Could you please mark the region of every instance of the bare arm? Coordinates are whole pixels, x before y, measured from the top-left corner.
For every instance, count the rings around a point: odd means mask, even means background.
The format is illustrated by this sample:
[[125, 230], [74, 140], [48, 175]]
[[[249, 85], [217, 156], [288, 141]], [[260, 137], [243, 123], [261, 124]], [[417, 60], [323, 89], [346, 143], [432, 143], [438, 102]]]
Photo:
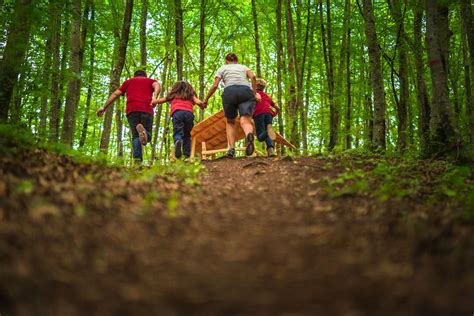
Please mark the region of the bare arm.
[[196, 97], [198, 96], [194, 96], [193, 100], [194, 104], [196, 104], [203, 109], [206, 107], [206, 104], [198, 98]]
[[163, 98], [156, 98], [152, 100], [152, 105], [155, 106], [158, 104], [162, 104], [169, 101], [166, 97], [161, 97]]
[[247, 77], [251, 79], [251, 81], [252, 89], [255, 95], [257, 102], [259, 102], [261, 101], [261, 97], [259, 93], [256, 92], [257, 88], [257, 84], [256, 77], [253, 73], [252, 71], [248, 70], [246, 73]]
[[214, 83], [207, 94], [203, 102], [206, 104], [207, 104], [209, 99], [210, 99], [217, 89], [219, 84], [221, 80], [221, 78], [220, 77], [216, 77]]
[[122, 91], [118, 89], [112, 93], [106, 101], [102, 107], [97, 110], [97, 116], [99, 116], [99, 117], [103, 115], [109, 105], [111, 104], [118, 98], [122, 95]]
[[152, 106], [158, 104], [153, 102], [156, 100], [157, 100], [159, 95], [161, 91], [161, 86], [158, 82], [154, 82], [152, 85], [153, 89], [154, 89], [153, 93], [152, 102], [149, 104]]
[[280, 107], [273, 102], [272, 101], [271, 105], [275, 110], [276, 114], [280, 113], [281, 111]]

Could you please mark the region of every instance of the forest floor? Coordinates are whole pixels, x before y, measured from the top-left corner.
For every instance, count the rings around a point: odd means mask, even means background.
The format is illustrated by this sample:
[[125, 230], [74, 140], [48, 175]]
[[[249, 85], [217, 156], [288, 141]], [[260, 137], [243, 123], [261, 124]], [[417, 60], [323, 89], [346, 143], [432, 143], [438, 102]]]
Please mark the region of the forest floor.
[[[433, 199], [430, 189], [437, 185], [443, 164], [428, 168], [421, 163], [416, 163], [407, 176], [395, 174], [390, 178], [410, 177], [418, 186], [416, 191], [407, 193], [406, 185], [386, 187], [387, 179], [365, 178], [381, 166], [381, 158], [250, 158], [224, 159], [188, 165], [180, 164], [136, 171], [77, 162], [69, 157], [55, 154], [42, 149], [19, 149], [0, 158], [0, 315], [449, 315], [472, 315], [474, 311], [474, 225], [466, 203], [446, 197], [457, 195], [445, 187], [446, 198]], [[392, 166], [401, 162], [384, 160], [384, 166]], [[472, 176], [468, 188], [472, 189]]]

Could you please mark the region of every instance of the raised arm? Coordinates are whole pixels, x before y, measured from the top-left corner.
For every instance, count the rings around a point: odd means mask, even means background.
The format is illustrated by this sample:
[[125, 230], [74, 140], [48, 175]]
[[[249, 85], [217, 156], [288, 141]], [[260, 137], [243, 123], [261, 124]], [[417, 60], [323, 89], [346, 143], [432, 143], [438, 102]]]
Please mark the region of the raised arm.
[[221, 78], [220, 77], [216, 77], [214, 83], [207, 94], [203, 102], [207, 105], [209, 99], [210, 99], [217, 89], [219, 84], [221, 80]]
[[109, 105], [111, 104], [118, 98], [122, 95], [122, 91], [118, 89], [112, 93], [101, 108], [98, 109], [96, 113], [99, 117], [103, 115]]

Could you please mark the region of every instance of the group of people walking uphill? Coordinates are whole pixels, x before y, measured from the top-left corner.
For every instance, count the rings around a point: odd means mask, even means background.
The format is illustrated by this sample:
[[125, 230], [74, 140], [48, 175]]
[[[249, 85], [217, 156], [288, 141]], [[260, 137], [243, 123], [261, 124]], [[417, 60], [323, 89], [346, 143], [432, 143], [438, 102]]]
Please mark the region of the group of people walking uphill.
[[245, 134], [245, 152], [247, 156], [252, 155], [255, 149], [252, 118], [255, 120], [256, 134], [258, 140], [266, 143], [267, 152], [268, 156], [274, 156], [274, 142], [276, 135], [272, 126], [272, 119], [281, 110], [264, 91], [267, 84], [264, 79], [257, 79], [253, 72], [246, 66], [238, 63], [238, 56], [234, 53], [228, 53], [225, 58], [225, 65], [219, 68], [215, 76], [214, 82], [203, 101], [198, 98], [194, 89], [188, 82], [182, 81], [176, 82], [165, 97], [158, 98], [161, 88], [157, 81], [149, 78], [143, 70], [136, 71], [133, 78], [127, 80], [114, 92], [110, 96], [101, 108], [97, 112], [97, 116], [102, 116], [110, 104], [119, 97], [126, 94], [127, 98], [126, 109], [126, 114], [132, 133], [132, 142], [133, 156], [136, 162], [141, 162], [143, 158], [142, 147], [146, 145], [151, 138], [153, 119], [154, 107], [163, 103], [170, 102], [173, 130], [174, 151], [176, 158], [189, 157], [191, 152], [191, 131], [194, 125], [194, 115], [193, 106], [197, 105], [204, 109], [222, 81], [224, 88], [222, 95], [222, 103], [226, 120], [226, 133], [229, 147], [225, 156], [232, 159], [235, 155], [236, 129], [236, 117], [240, 114], [240, 124]]

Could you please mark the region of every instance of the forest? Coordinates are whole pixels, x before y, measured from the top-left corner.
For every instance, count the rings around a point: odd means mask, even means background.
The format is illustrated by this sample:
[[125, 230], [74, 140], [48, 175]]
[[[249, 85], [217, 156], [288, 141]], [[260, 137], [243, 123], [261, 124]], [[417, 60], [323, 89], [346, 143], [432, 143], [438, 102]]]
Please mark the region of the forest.
[[[256, 1], [237, 3], [230, 1], [62, 1], [4, 1], [0, 14], [1, 29], [0, 40], [1, 120], [23, 125], [30, 129], [38, 142], [64, 144], [89, 155], [105, 153], [112, 159], [129, 160], [131, 150], [128, 124], [124, 124], [124, 102], [120, 101], [100, 120], [94, 113], [115, 89], [137, 69], [145, 69], [149, 76], [161, 81], [163, 95], [176, 80], [185, 80], [191, 83], [201, 99], [212, 84], [217, 68], [223, 64], [225, 54], [234, 50], [240, 57], [240, 61], [269, 83], [267, 90], [283, 109], [276, 122], [280, 133], [298, 148], [297, 153], [303, 155], [355, 149], [364, 149], [426, 157], [447, 156], [472, 158], [474, 128], [472, 92], [474, 43], [472, 27], [472, 4], [468, 1], [428, 1], [426, 8], [421, 1], [400, 1]], [[153, 141], [147, 156], [149, 160], [166, 159], [170, 154], [169, 107], [163, 106], [156, 110]], [[214, 98], [208, 108], [197, 115], [198, 122], [221, 109], [219, 98]]]
[[[469, 0], [0, 0], [0, 315], [416, 315], [472, 314], [474, 286], [474, 37], [473, 2]], [[192, 161], [176, 159], [171, 105], [168, 101], [154, 107], [152, 134], [143, 150], [143, 165], [135, 161], [132, 131], [128, 122], [126, 96], [111, 102], [102, 116], [98, 114], [110, 96], [139, 70], [160, 84], [159, 97], [165, 97], [176, 82], [187, 81], [206, 106], [194, 109], [194, 124], [200, 124], [223, 109], [223, 84], [209, 101], [204, 100], [228, 54], [233, 52], [257, 77], [266, 80], [266, 92], [280, 109], [272, 121], [276, 132], [295, 147], [279, 147], [276, 157], [262, 157], [264, 145], [256, 140], [256, 157], [208, 155]]]

